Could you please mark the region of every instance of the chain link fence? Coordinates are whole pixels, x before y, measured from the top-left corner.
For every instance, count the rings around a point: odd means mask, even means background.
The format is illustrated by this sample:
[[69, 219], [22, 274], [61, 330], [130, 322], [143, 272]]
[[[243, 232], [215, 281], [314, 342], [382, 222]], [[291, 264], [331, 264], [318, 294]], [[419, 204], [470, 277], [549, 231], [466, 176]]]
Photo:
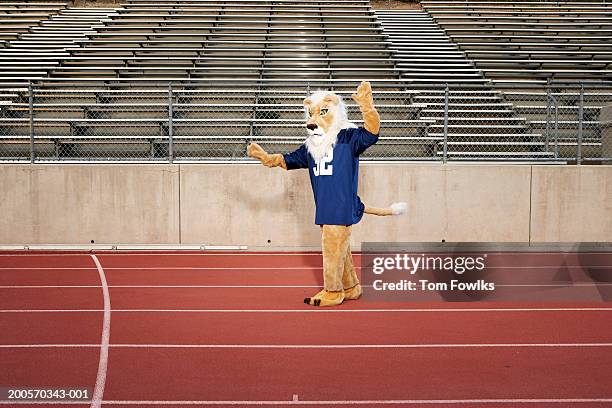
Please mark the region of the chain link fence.
[[593, 162], [610, 163], [612, 158], [612, 86], [586, 84], [552, 84], [540, 89], [530, 89], [504, 92], [504, 99], [512, 104], [516, 114], [524, 118], [531, 134], [531, 140], [538, 143], [532, 147], [548, 158], [572, 163]]
[[[297, 148], [305, 139], [303, 100], [309, 93], [319, 89], [308, 85], [277, 87], [246, 86], [242, 89], [198, 86], [181, 83], [141, 87], [96, 87], [77, 89], [63, 87], [41, 86], [3, 90], [0, 94], [0, 160], [5, 162], [96, 161], [146, 161], [157, 162], [226, 160], [233, 161], [250, 160], [245, 153], [247, 144], [253, 140], [271, 152], [288, 152]], [[551, 84], [547, 86], [494, 88], [490, 86], [440, 86], [408, 84], [374, 88], [375, 103], [381, 116], [380, 140], [361, 157], [365, 160], [406, 160], [449, 161], [474, 160], [588, 162], [612, 163], [612, 86], [581, 84]], [[333, 88], [345, 100], [350, 120], [362, 126], [361, 113], [350, 97], [354, 86]]]

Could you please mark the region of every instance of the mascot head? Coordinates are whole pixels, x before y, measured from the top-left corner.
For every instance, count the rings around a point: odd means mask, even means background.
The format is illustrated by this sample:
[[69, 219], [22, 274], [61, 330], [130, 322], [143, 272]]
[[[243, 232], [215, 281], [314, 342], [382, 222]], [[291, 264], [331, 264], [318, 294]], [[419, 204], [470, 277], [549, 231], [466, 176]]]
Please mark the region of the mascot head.
[[338, 133], [342, 129], [356, 126], [352, 123], [348, 121], [346, 107], [341, 98], [334, 93], [325, 91], [320, 91], [312, 94], [304, 100], [304, 104], [306, 117], [306, 126], [308, 134], [305, 144], [309, 152], [315, 161], [320, 161], [336, 142]]

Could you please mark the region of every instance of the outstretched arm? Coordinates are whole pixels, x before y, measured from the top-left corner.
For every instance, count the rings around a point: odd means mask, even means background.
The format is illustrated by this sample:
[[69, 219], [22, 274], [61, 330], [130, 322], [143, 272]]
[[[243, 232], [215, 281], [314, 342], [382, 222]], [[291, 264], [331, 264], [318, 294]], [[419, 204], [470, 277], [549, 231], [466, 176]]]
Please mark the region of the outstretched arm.
[[353, 100], [359, 105], [364, 121], [364, 128], [373, 134], [378, 135], [380, 128], [380, 117], [374, 106], [371, 86], [369, 82], [362, 81], [357, 90], [357, 92], [352, 94]]
[[282, 154], [269, 154], [260, 146], [256, 143], [250, 143], [247, 148], [247, 152], [248, 156], [252, 157], [259, 160], [262, 164], [266, 166], [271, 168], [276, 167], [281, 167], [287, 171], [287, 167], [284, 158]]

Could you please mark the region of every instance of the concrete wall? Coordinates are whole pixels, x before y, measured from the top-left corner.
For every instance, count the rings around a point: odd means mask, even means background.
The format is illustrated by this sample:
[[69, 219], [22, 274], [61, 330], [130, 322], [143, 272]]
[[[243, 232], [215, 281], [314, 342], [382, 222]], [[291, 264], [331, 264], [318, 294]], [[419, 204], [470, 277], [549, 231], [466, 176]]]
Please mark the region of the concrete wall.
[[532, 187], [531, 241], [536, 242], [599, 242], [612, 241], [612, 166], [579, 166], [573, 167], [557, 166], [551, 167], [533, 166]]
[[16, 166], [3, 164], [0, 168], [0, 243], [89, 243], [93, 240], [97, 243], [127, 242], [132, 243], [174, 243], [179, 242], [178, 167], [165, 166], [51, 165]]
[[318, 239], [318, 229], [314, 224], [314, 206], [307, 171], [286, 171], [280, 168], [270, 169], [260, 165], [181, 165], [181, 235], [184, 243], [241, 244], [252, 246], [297, 246], [302, 247], [314, 245]]
[[363, 166], [360, 186], [362, 201], [375, 206], [385, 206], [395, 201], [407, 201], [410, 207], [406, 216], [381, 218], [368, 216], [355, 229], [354, 239], [359, 242], [369, 239], [375, 241], [419, 242], [423, 241], [438, 242], [443, 239], [447, 241], [510, 242], [529, 242], [529, 184], [530, 166], [510, 165], [489, 166], [479, 165], [378, 165], [374, 164], [369, 166]]
[[[260, 249], [282, 247], [319, 248], [319, 228], [314, 225], [314, 207], [307, 172], [265, 168], [259, 165], [207, 165], [0, 165], [0, 244], [74, 243], [171, 243], [241, 244]], [[367, 217], [354, 228], [353, 243], [357, 248], [362, 241], [410, 241], [553, 242], [612, 241], [612, 166], [573, 166], [400, 164], [362, 163], [360, 177], [360, 194], [363, 201], [372, 206], [384, 206], [400, 200], [409, 202], [408, 214], [401, 217]]]

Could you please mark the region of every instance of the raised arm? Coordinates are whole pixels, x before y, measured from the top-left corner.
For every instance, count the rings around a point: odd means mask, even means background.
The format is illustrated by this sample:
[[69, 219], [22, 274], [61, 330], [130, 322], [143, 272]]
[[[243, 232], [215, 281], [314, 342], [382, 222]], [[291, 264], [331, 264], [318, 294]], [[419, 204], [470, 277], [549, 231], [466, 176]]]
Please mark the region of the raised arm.
[[269, 154], [260, 146], [256, 143], [250, 143], [247, 148], [247, 152], [248, 156], [252, 157], [259, 160], [262, 164], [266, 166], [271, 168], [276, 167], [281, 167], [287, 171], [287, 167], [284, 158], [282, 154]]
[[378, 135], [380, 128], [380, 117], [374, 106], [372, 91], [370, 83], [366, 81], [362, 81], [356, 92], [352, 94], [353, 100], [359, 105], [364, 121], [364, 128], [373, 134]]

